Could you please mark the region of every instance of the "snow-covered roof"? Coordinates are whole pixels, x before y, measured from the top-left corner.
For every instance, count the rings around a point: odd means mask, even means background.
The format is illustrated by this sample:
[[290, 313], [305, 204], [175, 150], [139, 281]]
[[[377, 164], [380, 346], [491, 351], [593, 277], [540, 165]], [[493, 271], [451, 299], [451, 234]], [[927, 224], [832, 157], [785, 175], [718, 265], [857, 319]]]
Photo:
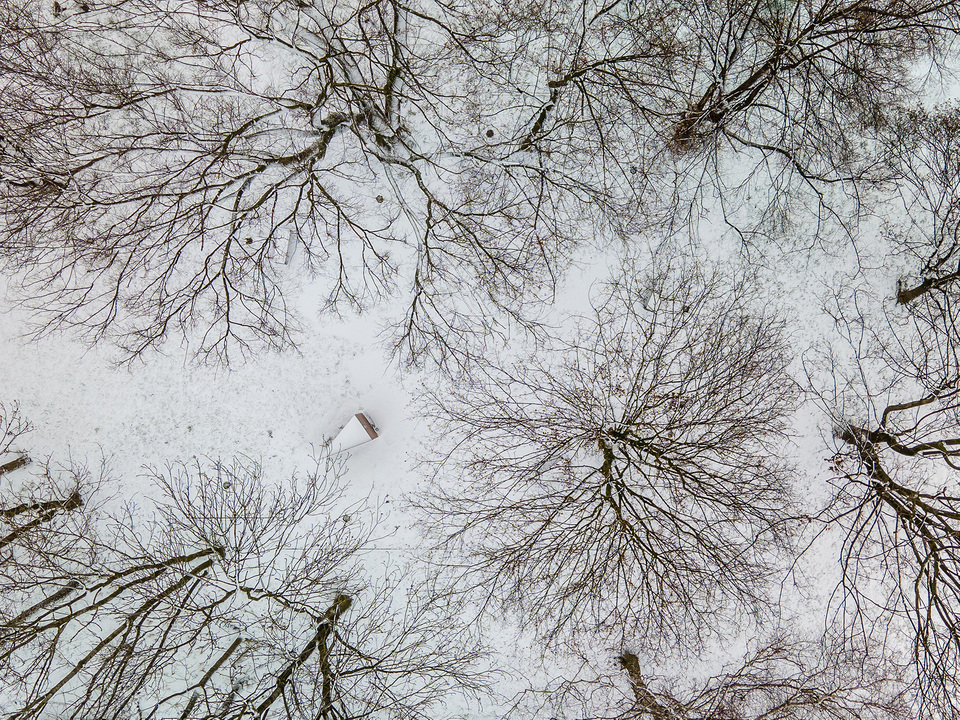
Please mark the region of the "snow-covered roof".
[[343, 427], [332, 442], [332, 449], [335, 454], [358, 446], [377, 438], [379, 434], [364, 413], [360, 412], [352, 417]]

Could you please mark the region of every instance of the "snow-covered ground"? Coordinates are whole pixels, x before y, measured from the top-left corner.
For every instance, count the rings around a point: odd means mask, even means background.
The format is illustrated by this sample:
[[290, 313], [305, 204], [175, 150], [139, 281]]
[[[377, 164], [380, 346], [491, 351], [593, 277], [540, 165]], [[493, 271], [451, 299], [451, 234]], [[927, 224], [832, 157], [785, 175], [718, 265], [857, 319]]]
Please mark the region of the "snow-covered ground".
[[[457, 64], [440, 48], [441, 25], [426, 23], [411, 36], [397, 12], [392, 33], [411, 44], [402, 60], [416, 66], [415, 80], [436, 84], [422, 97], [414, 91], [390, 126], [393, 98], [384, 101], [383, 111], [373, 102], [380, 65], [371, 81], [338, 34], [339, 28], [312, 3], [297, 4], [316, 21], [316, 31], [300, 25], [299, 9], [286, 18], [291, 43], [265, 41], [238, 74], [251, 87], [245, 102], [277, 120], [246, 137], [250, 157], [277, 157], [245, 197], [252, 180], [229, 182], [234, 216], [243, 203], [251, 203], [248, 245], [268, 247], [265, 265], [282, 275], [278, 284], [301, 327], [294, 348], [250, 355], [227, 366], [201, 363], [174, 338], [128, 363], [109, 342], [88, 347], [69, 331], [28, 338], [36, 318], [16, 304], [15, 278], [0, 278], [0, 403], [15, 403], [34, 428], [23, 446], [35, 460], [98, 466], [103, 459], [107, 471], [99, 491], [112, 509], [130, 500], [150, 515], [160, 491], [152, 471], [196, 458], [202, 463], [246, 457], [263, 465], [265, 477], [279, 486], [296, 472], [302, 477], [345, 426], [353, 435], [344, 458], [344, 508], [365, 504], [377, 524], [357, 554], [372, 584], [407, 571], [384, 595], [395, 617], [404, 616], [406, 599], [437, 566], [437, 536], [415, 504], [419, 493], [432, 484], [430, 459], [439, 447], [442, 424], [430, 423], [426, 395], [443, 398], [471, 375], [446, 373], [431, 364], [428, 347], [421, 367], [411, 367], [390, 353], [398, 321], [410, 306], [414, 274], [427, 267], [441, 278], [425, 290], [441, 298], [439, 312], [458, 310], [458, 298], [483, 326], [490, 297], [515, 301], [513, 282], [548, 300], [552, 291], [544, 273], [557, 270], [556, 288], [546, 307], [526, 306], [562, 343], [591, 312], [602, 287], [631, 262], [641, 269], [660, 245], [698, 261], [705, 271], [745, 282], [750, 309], [785, 319], [789, 372], [796, 381], [797, 408], [782, 448], [801, 515], [810, 527], [776, 559], [778, 579], [764, 592], [773, 610], [761, 619], [744, 615], [710, 631], [704, 647], [678, 648], [659, 638], [630, 638], [630, 630], [602, 628], [547, 645], [523, 613], [484, 600], [483, 587], [456, 610], [491, 649], [487, 666], [500, 672], [486, 701], [436, 708], [437, 717], [475, 720], [549, 718], [615, 715], [609, 704], [619, 691], [630, 709], [640, 696], [625, 674], [624, 659], [635, 653], [645, 658], [645, 676], [656, 691], [662, 678], [677, 678], [678, 685], [696, 686], [781, 629], [814, 639], [825, 629], [824, 608], [836, 607], [842, 537], [835, 529], [818, 536], [821, 525], [812, 518], [832, 494], [837, 476], [833, 422], [839, 417], [867, 425], [886, 402], [900, 402], [880, 379], [860, 370], [876, 358], [868, 336], [904, 319], [906, 310], [894, 302], [900, 278], [919, 272], [914, 259], [896, 251], [891, 233], [902, 225], [904, 206], [893, 200], [891, 188], [864, 182], [858, 204], [844, 194], [847, 187], [777, 176], [779, 155], [738, 143], [722, 131], [726, 108], [705, 65], [655, 84], [644, 102], [663, 105], [655, 133], [642, 124], [653, 148], [673, 131], [674, 141], [648, 153], [644, 135], [614, 115], [623, 102], [613, 93], [597, 115], [603, 121], [580, 128], [576, 93], [559, 90], [588, 75], [580, 51], [599, 59], [593, 69], [616, 76], [610, 54], [634, 52], [630, 33], [621, 33], [635, 4], [612, 2], [585, 20], [575, 53], [569, 17], [559, 14], [557, 30], [545, 19], [515, 18], [496, 29], [503, 34], [484, 53], [513, 42], [514, 62], [496, 60], [488, 77], [466, 73], [461, 88]], [[321, 158], [310, 172], [320, 173], [361, 229], [345, 231], [343, 246], [330, 235], [334, 215], [289, 223], [316, 235], [286, 245], [286, 263], [275, 266], [270, 234], [281, 226], [257, 217], [254, 197], [271, 184], [271, 171], [284, 176], [297, 153], [308, 156], [307, 150]], [[688, 139], [679, 134], [691, 116], [675, 89], [688, 82], [706, 87], [701, 103], [715, 102], [714, 115], [697, 120], [718, 137], [715, 157], [699, 146], [691, 125]], [[342, 306], [340, 315], [320, 310], [338, 273], [348, 273], [364, 299], [383, 293], [362, 315]], [[329, 71], [345, 107], [357, 116], [314, 108], [307, 113], [296, 92], [311, 93], [307, 79]], [[509, 341], [499, 347], [493, 333], [488, 354], [473, 357], [481, 373], [483, 362], [505, 363], [537, 352], [533, 339], [511, 331]], [[944, 75], [939, 85], [931, 80], [921, 101], [930, 107], [960, 98], [960, 86]], [[256, 252], [235, 249], [239, 278], [257, 277]], [[551, 150], [533, 152], [534, 120], [557, 134]], [[323, 48], [324, 63], [311, 66], [290, 50], [299, 42]], [[317, 254], [320, 277], [303, 271], [305, 246], [331, 243]], [[364, 434], [354, 417], [363, 411], [380, 433], [373, 442], [355, 443]], [[151, 263], [144, 264], [119, 284], [137, 300], [136, 291]], [[870, 385], [876, 379], [881, 396], [862, 398], [842, 383]], [[544, 201], [534, 201], [537, 163], [546, 163]], [[304, 638], [291, 630], [282, 649], [295, 657]], [[498, 285], [483, 274], [495, 276], [516, 255], [521, 258]], [[209, 262], [195, 246], [184, 256], [206, 269]], [[783, 108], [772, 105], [771, 119], [788, 116], [795, 91]], [[466, 473], [440, 479], [453, 486], [473, 481]], [[756, 138], [766, 143], [766, 116], [760, 113]], [[390, 45], [376, 31], [370, 36], [377, 53]], [[609, 12], [611, 25], [595, 32], [590, 26]], [[339, 508], [324, 520], [356, 521]], [[763, 78], [775, 62], [761, 72], [743, 68], [744, 77]], [[486, 264], [484, 242], [502, 255]], [[612, 217], [619, 206], [631, 209], [638, 217]], [[357, 13], [358, 28], [371, 27], [372, 17]], [[131, 160], [133, 170], [143, 172], [151, 159]], [[676, 40], [688, 41], [694, 30], [681, 27]], [[214, 657], [221, 638], [215, 638], [203, 660]], [[428, 241], [435, 244], [440, 259], [427, 258]], [[758, 84], [753, 101], [774, 90]], [[153, 36], [148, 24], [129, 37]], [[872, 23], [869, 13], [845, 24]], [[243, 221], [230, 220], [231, 241]], [[200, 125], [207, 119], [200, 110], [189, 120]], [[178, 668], [184, 688], [191, 669]], [[73, 37], [83, 47], [82, 21]], [[338, 267], [335, 253], [345, 248], [347, 256]], [[211, 100], [210, 118], [224, 109]], [[247, 33], [222, 20], [238, 38]], [[768, 2], [765, 12], [781, 11], [780, 4]], [[503, 315], [491, 310], [490, 323], [500, 322]], [[603, 127], [615, 135], [597, 141]], [[202, 552], [224, 551], [210, 543]], [[122, 147], [116, 158], [135, 154]], [[100, 188], [95, 171], [89, 187]], [[135, 186], [136, 171], [124, 176]], [[582, 188], [600, 187], [595, 196]], [[729, 63], [741, 56], [731, 49]], [[457, 557], [444, 559], [456, 569]], [[808, 548], [795, 563], [797, 549]], [[496, 2], [490, 16], [499, 18]]]
[[[385, 311], [337, 318], [321, 314], [307, 292], [300, 299], [299, 314], [305, 325], [297, 350], [265, 353], [228, 368], [200, 365], [175, 346], [120, 367], [109, 346], [86, 347], [69, 335], [23, 340], [28, 318], [8, 300], [0, 317], [0, 357], [3, 399], [19, 401], [22, 413], [36, 426], [29, 443], [33, 457], [51, 456], [96, 464], [102, 455], [108, 459], [111, 494], [148, 505], [153, 488], [143, 469], [192, 458], [228, 458], [243, 456], [261, 461], [270, 477], [280, 478], [311, 466], [312, 449], [334, 436], [358, 411], [364, 411], [377, 426], [380, 437], [350, 450], [347, 466], [348, 499], [368, 498], [382, 519], [366, 561], [375, 569], [421, 558], [426, 530], [406, 506], [407, 496], [414, 495], [425, 482], [416, 460], [434, 447], [429, 425], [420, 419], [417, 396], [425, 385], [441, 391], [448, 381], [436, 372], [401, 367], [387, 352]], [[791, 252], [772, 254], [756, 265], [757, 307], [775, 306], [789, 318], [789, 337], [796, 355], [792, 368], [801, 373], [801, 355], [817, 343], [835, 340], [831, 319], [823, 311], [840, 277], [861, 277], [854, 246], [840, 244], [832, 258]], [[506, 702], [539, 702], [529, 688], [550, 686], [551, 678], [610, 673], [618, 649], [600, 644], [567, 657], [561, 652], [546, 660], [527, 631], [512, 624], [509, 614], [498, 619], [485, 614], [480, 621], [496, 653], [494, 665], [507, 673], [499, 682], [500, 699], [485, 707], [450, 708], [455, 715], [474, 718], [497, 717]], [[812, 629], [822, 620], [823, 597], [833, 589], [835, 548], [829, 544], [785, 578], [780, 601], [784, 617], [803, 615]], [[813, 404], [805, 404], [799, 410], [789, 451], [796, 466], [796, 485], [803, 498], [825, 497], [827, 472], [823, 416]], [[560, 284], [552, 317], [587, 312], [596, 287], [619, 265], [619, 254], [591, 251], [580, 256]], [[700, 664], [666, 653], [650, 676], [681, 674], [686, 676], [709, 675], [743, 652], [756, 629], [748, 626], [703, 650]], [[718, 234], [697, 250], [709, 262], [738, 263], [738, 239]], [[877, 281], [893, 288], [898, 269], [875, 257]], [[802, 593], [793, 583], [802, 577]]]

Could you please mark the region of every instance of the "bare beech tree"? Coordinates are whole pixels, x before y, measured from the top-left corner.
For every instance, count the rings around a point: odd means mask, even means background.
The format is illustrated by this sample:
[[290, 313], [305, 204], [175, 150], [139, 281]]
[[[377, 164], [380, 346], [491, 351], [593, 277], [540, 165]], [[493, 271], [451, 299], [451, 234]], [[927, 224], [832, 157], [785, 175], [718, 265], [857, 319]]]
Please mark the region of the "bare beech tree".
[[[77, 326], [92, 340], [110, 335], [134, 357], [173, 334], [188, 335], [200, 354], [225, 360], [231, 347], [248, 350], [257, 342], [280, 348], [292, 342], [297, 325], [285, 301], [284, 265], [306, 263], [320, 278], [330, 307], [364, 307], [380, 298], [401, 298], [394, 348], [406, 357], [465, 363], [473, 339], [507, 334], [513, 325], [535, 328], [526, 304], [550, 292], [567, 252], [585, 239], [629, 236], [642, 226], [692, 221], [709, 187], [718, 192], [729, 221], [737, 221], [738, 188], [772, 190], [768, 217], [802, 186], [820, 218], [838, 184], [857, 197], [857, 181], [883, 175], [864, 139], [882, 119], [882, 105], [914, 93], [912, 66], [948, 55], [960, 15], [953, 0], [869, 3], [864, 0], [699, 3], [653, 0], [648, 2], [470, 3], [389, 0], [349, 3], [182, 0], [44, 4], [5, 0], [0, 7], [0, 55], [4, 112], [0, 127], [0, 247], [42, 327]], [[726, 162], [756, 161], [748, 179]]]
[[472, 379], [431, 398], [436, 425], [435, 488], [419, 501], [450, 547], [462, 548], [467, 559], [452, 561], [492, 595], [537, 621], [546, 638], [555, 638], [561, 630], [603, 627], [663, 642], [688, 640], [690, 627], [704, 628], [720, 615], [763, 607], [767, 553], [786, 540], [790, 501], [789, 470], [777, 455], [797, 393], [786, 369], [790, 355], [777, 316], [749, 311], [746, 284], [704, 275], [694, 268], [661, 264], [645, 277], [639, 267], [626, 266], [621, 280], [607, 287], [593, 317], [582, 319], [574, 335], [534, 356], [487, 367]]
[[960, 297], [960, 127], [960, 110], [948, 106], [929, 111], [919, 108], [907, 109], [894, 113], [884, 132], [890, 164], [899, 176], [896, 186], [898, 205], [886, 214], [885, 233], [893, 250], [905, 256], [912, 271], [898, 282], [895, 308], [889, 312], [877, 332], [885, 331], [889, 341], [878, 340], [887, 363], [901, 376], [915, 380], [926, 392], [939, 393], [944, 387], [955, 387], [960, 379], [960, 339], [958, 305]]
[[[411, 586], [404, 596], [406, 580], [397, 575], [372, 583], [364, 580], [355, 554], [370, 537], [363, 507], [338, 503], [337, 466], [328, 458], [307, 478], [294, 478], [286, 489], [269, 486], [259, 465], [250, 461], [170, 466], [154, 475], [161, 494], [154, 517], [141, 517], [132, 510], [92, 526], [64, 524], [44, 531], [60, 536], [65, 552], [41, 553], [33, 545], [15, 541], [12, 555], [3, 556], [4, 575], [17, 579], [0, 587], [0, 661], [4, 719], [53, 718], [293, 718], [339, 720], [372, 716], [433, 717], [432, 710], [449, 692], [474, 693], [485, 687], [485, 676], [473, 666], [482, 653], [472, 633], [457, 624], [457, 607], [441, 589], [428, 583]], [[82, 520], [87, 509], [66, 514]]]
[[784, 636], [777, 636], [761, 641], [738, 662], [724, 668], [722, 673], [700, 682], [686, 678], [666, 679], [653, 676], [647, 668], [658, 663], [627, 650], [601, 664], [584, 660], [576, 678], [562, 680], [544, 691], [523, 693], [513, 706], [517, 716], [617, 720], [648, 717], [657, 720], [892, 720], [911, 717], [896, 676], [896, 667], [888, 661], [846, 652], [840, 648]]
[[904, 680], [914, 676], [924, 717], [956, 717], [960, 709], [957, 705], [960, 650], [960, 524], [960, 497], [952, 474], [960, 465], [960, 424], [956, 415], [960, 404], [956, 388], [933, 393], [918, 393], [895, 402], [890, 395], [876, 418], [837, 418], [833, 464], [837, 493], [825, 517], [845, 532], [840, 554], [842, 581], [839, 586], [843, 624], [857, 641], [880, 642], [892, 632], [912, 644], [913, 664]]
[[256, 342], [280, 348], [292, 342], [295, 323], [284, 298], [283, 265], [306, 263], [322, 280], [329, 307], [362, 306], [399, 292], [408, 310], [397, 339], [397, 349], [413, 359], [428, 354], [442, 360], [462, 350], [459, 340], [497, 331], [489, 313], [499, 307], [503, 324], [521, 318], [517, 299], [548, 278], [569, 239], [564, 210], [540, 189], [531, 168], [483, 160], [472, 151], [486, 148], [477, 128], [463, 126], [457, 106], [467, 92], [453, 72], [441, 77], [449, 49], [435, 37], [444, 24], [431, 17], [441, 6], [384, 2], [330, 5], [317, 2], [111, 1], [79, 6], [68, 3], [52, 14], [48, 3], [4, 0], [0, 14], [0, 67], [4, 73], [0, 161], [2, 217], [0, 249], [22, 276], [25, 299], [45, 327], [76, 326], [94, 340], [110, 334], [133, 357], [178, 332], [195, 340], [198, 353], [224, 360], [231, 347], [247, 351]]
[[[859, 182], [887, 176], [866, 141], [893, 100], [913, 101], [919, 80], [908, 70], [921, 62], [935, 65], [949, 57], [960, 25], [955, 1], [867, 3], [862, 0], [741, 1], [680, 3], [672, 0], [596, 3], [573, 0], [543, 7], [522, 3], [489, 12], [499, 34], [515, 38], [520, 58], [500, 62], [501, 45], [488, 44], [483, 36], [473, 46], [498, 71], [505, 100], [525, 108], [515, 127], [514, 141], [559, 173], [564, 164], [590, 168], [593, 181], [637, 197], [648, 212], [666, 199], [665, 222], [675, 222], [688, 212], [680, 202], [717, 192], [728, 219], [737, 220], [738, 207], [751, 192], [760, 195], [761, 220], [805, 189], [804, 202], [812, 203], [815, 218], [842, 203], [832, 201], [832, 186], [841, 185], [857, 204]], [[534, 86], [515, 83], [516, 66], [536, 68]]]
[[840, 532], [839, 555], [841, 574], [830, 617], [840, 622], [853, 646], [908, 647], [912, 658], [901, 677], [915, 695], [919, 717], [954, 718], [959, 715], [960, 678], [960, 500], [955, 473], [960, 466], [960, 377], [947, 322], [917, 323], [916, 304], [893, 304], [874, 318], [866, 309], [865, 298], [857, 297], [837, 314], [838, 326], [853, 349], [843, 361], [835, 353], [823, 366], [824, 380], [818, 391], [820, 403], [834, 423], [830, 464], [835, 495], [821, 516], [830, 537]]
[[888, 160], [898, 176], [896, 189], [903, 207], [888, 216], [885, 230], [894, 250], [906, 256], [915, 271], [900, 280], [895, 296], [880, 313], [866, 312], [870, 300], [862, 292], [846, 303], [839, 302], [835, 320], [853, 349], [851, 362], [830, 361], [824, 366], [832, 389], [819, 394], [834, 424], [832, 470], [835, 474], [836, 496], [825, 516], [845, 533], [840, 558], [843, 571], [838, 604], [844, 626], [858, 642], [886, 642], [890, 634], [905, 639], [912, 649], [913, 663], [908, 676], [917, 690], [923, 716], [952, 718], [960, 715], [958, 676], [960, 672], [960, 534], [960, 497], [954, 473], [960, 466], [960, 338], [957, 327], [958, 223], [960, 208], [960, 125], [955, 107], [941, 107], [933, 110], [893, 108], [882, 130]]

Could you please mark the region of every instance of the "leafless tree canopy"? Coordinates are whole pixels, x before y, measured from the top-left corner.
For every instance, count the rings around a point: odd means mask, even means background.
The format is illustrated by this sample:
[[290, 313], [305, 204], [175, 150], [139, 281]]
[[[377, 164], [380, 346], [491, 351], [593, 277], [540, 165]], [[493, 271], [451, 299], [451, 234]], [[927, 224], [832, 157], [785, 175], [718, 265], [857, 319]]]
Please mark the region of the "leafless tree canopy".
[[955, 717], [960, 653], [958, 614], [960, 606], [960, 546], [958, 542], [960, 503], [953, 473], [958, 469], [960, 441], [957, 389], [943, 388], [939, 392], [891, 393], [875, 418], [837, 417], [835, 454], [832, 459], [837, 495], [826, 517], [845, 532], [839, 555], [843, 574], [837, 600], [843, 624], [856, 644], [888, 643], [890, 637], [905, 638], [912, 649], [912, 666], [903, 674], [904, 684], [916, 687], [924, 717]]
[[899, 177], [897, 187], [902, 200], [902, 211], [890, 213], [888, 234], [916, 265], [915, 275], [902, 281], [896, 299], [899, 304], [908, 305], [925, 295], [947, 296], [960, 275], [960, 133], [960, 108], [947, 106], [930, 111], [917, 107], [894, 112], [883, 132], [890, 163]]
[[907, 303], [891, 304], [886, 315], [854, 317], [849, 308], [845, 330], [855, 348], [851, 377], [843, 381], [841, 365], [828, 366], [827, 373], [835, 384], [831, 392], [821, 392], [821, 401], [834, 423], [833, 454], [830, 464], [836, 495], [824, 514], [828, 528], [842, 531], [839, 556], [842, 577], [833, 601], [836, 614], [854, 647], [896, 647], [905, 642], [913, 658], [902, 674], [903, 684], [915, 690], [921, 717], [956, 717], [960, 652], [960, 524], [960, 500], [955, 473], [960, 467], [960, 376], [954, 353], [957, 343], [948, 317], [925, 315], [918, 306], [944, 292], [933, 288]]
[[504, 366], [491, 366], [447, 395], [433, 397], [438, 448], [436, 493], [422, 502], [432, 521], [469, 553], [468, 570], [510, 606], [516, 604], [552, 637], [562, 629], [603, 627], [649, 639], [691, 641], [690, 627], [702, 627], [713, 615], [763, 606], [764, 553], [786, 538], [789, 509], [789, 474], [774, 448], [784, 437], [797, 392], [785, 370], [790, 356], [777, 317], [747, 311], [741, 284], [684, 268], [664, 267], [645, 279], [634, 267], [626, 268], [623, 280], [607, 287], [593, 317], [583, 319], [570, 341]]
[[[955, 36], [959, 14], [954, 0], [892, 1], [826, 0], [791, 2], [564, 1], [545, 5], [384, 0], [350, 3], [185, 0], [40, 3], [6, 0], [0, 5], [0, 64], [4, 113], [0, 125], [0, 245], [42, 327], [77, 326], [92, 340], [113, 336], [132, 357], [176, 334], [188, 336], [199, 354], [225, 360], [231, 350], [291, 344], [297, 326], [285, 300], [287, 263], [317, 273], [331, 307], [364, 306], [382, 297], [402, 298], [394, 349], [406, 356], [464, 363], [473, 338], [506, 333], [510, 324], [532, 327], [526, 303], [549, 291], [569, 249], [597, 234], [626, 236], [653, 221], [675, 226], [693, 219], [689, 201], [713, 188], [734, 217], [736, 188], [763, 186], [781, 207], [800, 182], [818, 208], [837, 183], [857, 197], [859, 182], [884, 175], [864, 140], [885, 122], [883, 106], [916, 91], [909, 69], [921, 61], [938, 64]], [[727, 157], [758, 168], [747, 181], [726, 172]]]
[[[17, 402], [0, 403], [0, 535], [0, 579], [9, 586], [35, 583], [41, 580], [28, 557], [47, 557], [69, 552], [71, 545], [60, 531], [76, 518], [71, 512], [83, 506], [89, 492], [95, 489], [97, 481], [87, 467], [77, 464], [62, 468], [49, 461], [34, 461], [25, 449], [25, 440], [33, 428], [22, 415]], [[21, 564], [21, 553], [26, 553], [27, 560]]]
[[[893, 100], [912, 102], [918, 86], [908, 70], [920, 62], [939, 64], [955, 39], [959, 16], [955, 2], [868, 3], [857, 0], [682, 2], [663, 0], [586, 3], [575, 0], [542, 6], [525, 3], [490, 11], [490, 22], [499, 34], [518, 39], [519, 57], [504, 57], [503, 45], [477, 40], [470, 48], [500, 73], [501, 107], [511, 101], [525, 108], [514, 137], [519, 147], [531, 149], [555, 174], [578, 167], [590, 168], [591, 180], [615, 196], [636, 199], [647, 213], [659, 206], [664, 222], [673, 225], [686, 221], [684, 202], [716, 191], [729, 217], [746, 224], [737, 207], [751, 189], [771, 199], [762, 216], [805, 188], [814, 208], [830, 202], [831, 186], [840, 185], [856, 198], [860, 181], [887, 176], [865, 142]], [[513, 81], [517, 67], [536, 68], [543, 78], [534, 91]], [[731, 174], [731, 161], [753, 169], [745, 182], [741, 167]]]
[[957, 678], [960, 671], [960, 544], [960, 498], [955, 473], [960, 467], [960, 334], [957, 329], [958, 205], [960, 198], [960, 127], [955, 106], [931, 109], [892, 107], [880, 129], [888, 162], [895, 173], [899, 205], [886, 215], [885, 231], [892, 248], [910, 261], [910, 271], [881, 311], [866, 312], [868, 290], [837, 306], [836, 322], [854, 352], [848, 378], [842, 379], [844, 364], [833, 360], [824, 366], [831, 389], [820, 397], [834, 424], [832, 470], [836, 489], [834, 503], [824, 516], [844, 533], [839, 557], [843, 573], [835, 605], [844, 626], [855, 644], [886, 644], [894, 637], [911, 647], [912, 662], [903, 679], [916, 690], [924, 717], [956, 717], [960, 711]]
[[111, 334], [133, 357], [177, 332], [199, 340], [195, 350], [224, 360], [230, 348], [247, 349], [253, 341], [281, 348], [291, 342], [294, 324], [282, 292], [284, 264], [306, 265], [320, 275], [330, 306], [360, 306], [397, 290], [409, 305], [397, 349], [418, 356], [429, 350], [442, 357], [457, 348], [457, 335], [494, 327], [478, 319], [477, 304], [515, 314], [517, 294], [548, 277], [566, 236], [556, 209], [523, 164], [494, 164], [473, 153], [486, 147], [476, 127], [452, 121], [463, 109], [449, 106], [467, 91], [438, 76], [448, 53], [441, 26], [420, 8], [391, 1], [357, 5], [304, 2], [98, 2], [51, 12], [48, 4], [5, 0], [0, 11], [0, 52], [5, 110], [0, 133], [3, 219], [1, 248], [15, 268], [26, 267], [26, 297], [47, 326], [78, 325], [92, 340]]
[[[461, 385], [428, 398], [437, 437], [432, 487], [419, 501], [465, 585], [533, 624], [548, 644], [591, 632], [657, 645], [695, 646], [722, 623], [768, 607], [767, 579], [792, 539], [792, 474], [781, 458], [797, 396], [783, 321], [751, 306], [749, 283], [675, 260], [629, 263], [563, 339], [550, 337], [537, 318], [570, 257], [590, 243], [628, 246], [652, 226], [664, 235], [691, 230], [708, 210], [746, 238], [760, 230], [788, 243], [789, 210], [806, 211], [812, 248], [830, 222], [848, 226], [869, 199], [888, 212], [884, 239], [912, 268], [877, 317], [843, 316], [837, 326], [860, 333], [852, 353], [853, 382], [843, 385], [839, 360], [829, 369], [837, 386], [816, 396], [833, 423], [832, 502], [817, 518], [840, 535], [839, 615], [850, 650], [906, 638], [913, 652], [902, 673], [923, 717], [960, 717], [960, 495], [954, 474], [960, 467], [960, 114], [955, 106], [915, 107], [924, 77], [955, 62], [960, 5], [956, 0], [369, 0], [0, 0], [0, 265], [41, 332], [72, 326], [90, 341], [114, 340], [132, 360], [174, 337], [214, 362], [296, 342], [294, 302], [305, 272], [330, 311], [379, 307], [394, 320], [393, 352], [460, 371]], [[426, 718], [448, 690], [480, 691], [477, 642], [458, 625], [458, 593], [432, 584], [405, 593], [402, 577], [368, 583], [357, 557], [373, 531], [339, 503], [336, 462], [277, 490], [253, 461], [192, 463], [153, 472], [160, 495], [153, 518], [98, 508], [96, 472], [30, 457], [22, 443], [29, 428], [14, 404], [0, 405], [0, 687], [6, 720], [133, 718]], [[823, 662], [810, 645], [777, 639], [694, 693], [659, 690], [633, 651], [621, 652], [609, 716], [680, 720], [850, 720], [903, 714], [898, 698], [880, 692], [890, 672]], [[538, 353], [500, 361], [482, 355], [490, 338], [508, 339], [518, 328], [538, 333]]]
[[695, 681], [688, 677], [666, 678], [655, 676], [656, 656], [642, 656], [626, 649], [597, 663], [584, 658], [576, 677], [562, 680], [540, 691], [528, 690], [516, 699], [511, 717], [580, 718], [594, 720], [764, 720], [894, 720], [910, 718], [902, 687], [890, 681], [895, 668], [883, 659], [846, 652], [838, 646], [781, 635], [756, 640], [753, 649], [712, 677]]
[[[470, 631], [457, 625], [456, 604], [428, 582], [404, 592], [405, 581], [399, 575], [372, 584], [363, 580], [355, 555], [370, 534], [362, 507], [339, 504], [335, 467], [330, 464], [284, 488], [270, 489], [256, 462], [173, 465], [154, 476], [161, 492], [156, 515], [142, 519], [131, 511], [90, 525], [87, 502], [68, 503], [60, 508], [64, 521], [35, 529], [43, 544], [22, 533], [1, 550], [4, 582], [0, 588], [0, 691], [5, 699], [4, 718], [20, 720], [31, 718], [291, 718], [334, 720], [389, 715], [421, 719], [450, 692], [477, 692], [486, 682], [474, 665], [481, 652]], [[4, 523], [17, 518], [17, 507], [3, 507]]]

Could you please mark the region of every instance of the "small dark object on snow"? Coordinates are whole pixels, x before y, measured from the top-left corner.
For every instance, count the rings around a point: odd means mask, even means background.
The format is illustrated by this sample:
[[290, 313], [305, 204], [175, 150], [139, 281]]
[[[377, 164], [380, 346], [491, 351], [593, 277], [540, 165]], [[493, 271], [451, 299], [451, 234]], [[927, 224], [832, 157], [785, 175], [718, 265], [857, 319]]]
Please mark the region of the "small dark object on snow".
[[491, 139], [494, 135], [494, 131], [492, 129], [488, 129], [486, 132], [486, 136]]

